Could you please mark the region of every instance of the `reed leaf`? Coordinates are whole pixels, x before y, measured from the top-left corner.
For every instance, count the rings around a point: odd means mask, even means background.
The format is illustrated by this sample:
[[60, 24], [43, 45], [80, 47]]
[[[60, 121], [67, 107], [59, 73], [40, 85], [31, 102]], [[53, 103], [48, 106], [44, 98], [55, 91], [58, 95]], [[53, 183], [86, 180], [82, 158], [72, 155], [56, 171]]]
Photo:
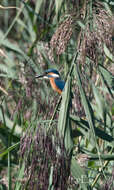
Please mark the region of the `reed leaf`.
[[93, 111], [91, 106], [89, 102], [82, 86], [80, 75], [79, 69], [77, 65], [76, 66], [74, 70], [75, 75], [77, 79], [77, 82], [79, 87], [80, 93], [82, 104], [84, 107], [85, 112], [87, 119], [88, 122], [90, 127], [90, 130], [89, 130], [91, 137], [90, 139], [94, 147], [95, 145], [96, 147], [96, 143], [95, 128], [94, 119], [93, 115]]
[[110, 72], [102, 65], [98, 65], [98, 70], [99, 72], [101, 77], [106, 85], [107, 88], [107, 84], [113, 91], [114, 89], [114, 75]]
[[69, 152], [69, 155], [72, 149], [73, 145], [73, 144], [71, 136], [71, 130], [69, 116], [69, 111], [71, 99], [70, 100], [71, 96], [71, 89], [70, 91], [71, 85], [71, 78], [72, 77], [68, 76], [65, 86], [65, 88], [62, 94], [62, 100], [59, 114], [58, 125], [59, 136], [64, 139], [66, 151]]
[[92, 84], [93, 93], [95, 98], [96, 106], [96, 111], [98, 114], [100, 118], [101, 116], [101, 119], [105, 121], [106, 119], [107, 107], [106, 102], [102, 95], [101, 95], [99, 91], [92, 82], [91, 86]]

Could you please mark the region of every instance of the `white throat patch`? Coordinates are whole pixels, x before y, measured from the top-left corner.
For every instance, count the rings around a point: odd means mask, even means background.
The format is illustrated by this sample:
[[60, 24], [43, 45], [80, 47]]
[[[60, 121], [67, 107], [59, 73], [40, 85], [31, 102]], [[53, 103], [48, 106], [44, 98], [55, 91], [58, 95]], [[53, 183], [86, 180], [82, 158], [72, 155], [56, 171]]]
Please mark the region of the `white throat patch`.
[[44, 79], [48, 79], [48, 76], [43, 76]]
[[51, 76], [54, 78], [59, 78], [61, 76], [57, 75], [59, 74], [51, 73]]

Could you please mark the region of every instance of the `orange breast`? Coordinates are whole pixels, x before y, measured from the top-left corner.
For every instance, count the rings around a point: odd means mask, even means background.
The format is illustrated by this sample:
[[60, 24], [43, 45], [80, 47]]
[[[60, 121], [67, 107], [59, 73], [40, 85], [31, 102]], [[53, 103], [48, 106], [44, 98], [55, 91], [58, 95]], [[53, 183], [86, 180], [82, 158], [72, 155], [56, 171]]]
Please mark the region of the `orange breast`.
[[54, 81], [54, 78], [50, 78], [50, 82], [53, 89], [60, 94], [61, 94], [62, 91], [57, 87]]

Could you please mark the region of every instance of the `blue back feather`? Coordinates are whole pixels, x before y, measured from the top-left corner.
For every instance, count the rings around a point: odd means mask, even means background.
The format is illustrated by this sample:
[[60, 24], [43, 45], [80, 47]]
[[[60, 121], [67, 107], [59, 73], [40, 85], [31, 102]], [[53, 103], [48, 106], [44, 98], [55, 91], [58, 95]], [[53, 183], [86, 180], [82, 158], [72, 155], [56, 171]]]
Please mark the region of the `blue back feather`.
[[65, 83], [64, 81], [59, 78], [55, 78], [55, 83], [58, 88], [62, 91], [64, 89]]

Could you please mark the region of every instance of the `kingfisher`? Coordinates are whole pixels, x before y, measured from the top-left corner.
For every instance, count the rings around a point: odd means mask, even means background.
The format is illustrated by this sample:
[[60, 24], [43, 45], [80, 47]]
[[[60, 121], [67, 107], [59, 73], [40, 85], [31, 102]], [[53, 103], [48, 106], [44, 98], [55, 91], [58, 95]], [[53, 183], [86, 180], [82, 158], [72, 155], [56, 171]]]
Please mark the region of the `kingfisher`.
[[51, 86], [54, 90], [60, 94], [61, 94], [64, 88], [65, 84], [65, 83], [61, 78], [59, 72], [55, 69], [50, 69], [46, 70], [42, 75], [36, 75], [35, 78], [40, 78], [49, 79]]

